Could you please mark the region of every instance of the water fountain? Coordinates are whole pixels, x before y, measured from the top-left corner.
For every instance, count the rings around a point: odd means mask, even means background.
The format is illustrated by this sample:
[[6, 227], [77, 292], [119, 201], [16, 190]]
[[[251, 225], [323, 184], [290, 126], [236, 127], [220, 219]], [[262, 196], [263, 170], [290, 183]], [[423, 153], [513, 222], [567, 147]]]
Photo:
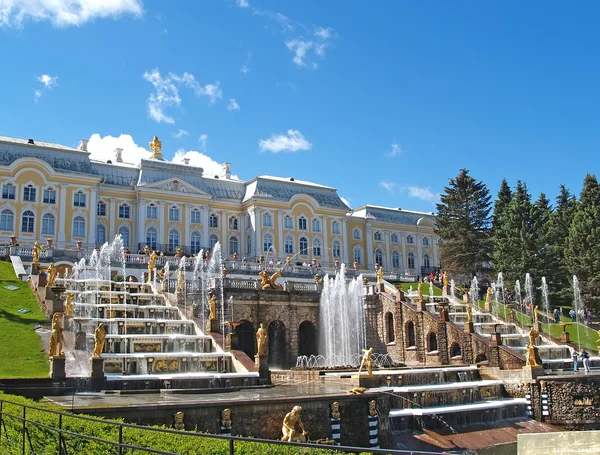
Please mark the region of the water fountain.
[[[532, 278], [530, 274], [526, 272], [525, 285], [525, 300], [527, 304], [528, 310], [531, 313], [535, 305], [535, 291]], [[531, 315], [533, 320], [533, 313]]]
[[[551, 314], [549, 300], [548, 291], [548, 287], [547, 282], [545, 277], [542, 277], [542, 301], [544, 310], [548, 316], [549, 315]], [[547, 332], [550, 333], [550, 318], [547, 318]]]
[[520, 282], [519, 280], [516, 280], [515, 285], [515, 298], [519, 307], [522, 305], [522, 298]]
[[478, 280], [476, 276], [474, 276], [472, 280], [469, 292], [470, 302], [473, 307], [476, 307], [479, 299], [479, 289]]
[[362, 276], [351, 280], [347, 284], [346, 277], [346, 268], [342, 263], [339, 273], [333, 278], [325, 275], [320, 303], [320, 317], [321, 321], [319, 328], [320, 351], [325, 358], [326, 366], [357, 365], [357, 357], [366, 346], [365, 314], [364, 309]]
[[[576, 319], [577, 335], [579, 341], [580, 339], [579, 326], [583, 321], [583, 315], [585, 310], [583, 304], [579, 282], [577, 276], [573, 275], [573, 289], [574, 293], [573, 306], [575, 310], [576, 314]], [[581, 351], [581, 343], [578, 344], [579, 351]]]

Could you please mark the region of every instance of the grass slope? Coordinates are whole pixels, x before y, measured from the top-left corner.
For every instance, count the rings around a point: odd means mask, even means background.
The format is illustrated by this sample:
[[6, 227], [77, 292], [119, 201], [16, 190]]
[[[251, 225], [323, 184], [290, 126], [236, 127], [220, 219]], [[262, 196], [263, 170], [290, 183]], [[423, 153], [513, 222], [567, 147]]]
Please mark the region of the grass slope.
[[[47, 377], [49, 371], [47, 354], [44, 352], [41, 340], [34, 330], [35, 323], [44, 323], [46, 319], [40, 309], [27, 282], [18, 280], [10, 262], [0, 261], [0, 378], [18, 378]], [[12, 291], [5, 289], [9, 284], [20, 289]], [[20, 307], [31, 311], [24, 314], [16, 311]]]
[[[412, 287], [413, 292], [416, 292], [418, 287], [418, 283], [412, 282], [414, 283], [406, 283], [396, 283], [396, 286], [399, 287], [401, 286], [402, 290], [407, 293], [410, 287]], [[422, 283], [422, 291], [425, 297], [430, 295], [430, 287], [429, 283]], [[442, 296], [442, 291], [439, 287], [433, 286], [434, 296]]]

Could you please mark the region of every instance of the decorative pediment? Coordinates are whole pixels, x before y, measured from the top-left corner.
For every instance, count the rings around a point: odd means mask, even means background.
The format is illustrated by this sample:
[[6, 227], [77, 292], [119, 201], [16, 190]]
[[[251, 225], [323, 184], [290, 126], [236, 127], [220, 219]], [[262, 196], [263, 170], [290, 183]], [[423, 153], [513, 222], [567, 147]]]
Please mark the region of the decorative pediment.
[[144, 188], [149, 189], [159, 190], [169, 192], [184, 193], [200, 195], [211, 197], [211, 195], [190, 184], [186, 182], [181, 179], [175, 178], [171, 178], [164, 180], [160, 181], [149, 184], [143, 185]]

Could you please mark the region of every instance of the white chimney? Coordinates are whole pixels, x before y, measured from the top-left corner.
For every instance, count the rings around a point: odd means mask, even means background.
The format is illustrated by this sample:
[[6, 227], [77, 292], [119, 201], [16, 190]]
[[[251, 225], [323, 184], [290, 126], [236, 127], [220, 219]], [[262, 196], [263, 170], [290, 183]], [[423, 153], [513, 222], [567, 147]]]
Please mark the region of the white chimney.
[[119, 163], [123, 162], [122, 155], [122, 151], [124, 150], [120, 148], [116, 148], [115, 151], [116, 158], [116, 162], [120, 162]]
[[81, 139], [79, 143], [78, 148], [80, 151], [87, 151], [88, 141], [89, 143], [89, 141], [85, 139]]
[[190, 161], [190, 158], [183, 158], [183, 161], [185, 165], [189, 165]]
[[226, 162], [221, 165], [226, 179], [230, 179], [231, 177], [231, 170], [230, 168], [232, 163]]

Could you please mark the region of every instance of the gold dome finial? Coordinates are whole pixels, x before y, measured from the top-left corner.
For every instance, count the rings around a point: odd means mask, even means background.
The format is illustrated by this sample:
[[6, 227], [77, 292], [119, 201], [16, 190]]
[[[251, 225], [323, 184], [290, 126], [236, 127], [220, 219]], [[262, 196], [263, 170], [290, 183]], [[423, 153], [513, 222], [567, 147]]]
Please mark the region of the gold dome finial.
[[154, 136], [154, 137], [153, 141], [149, 143], [150, 151], [151, 149], [151, 154], [150, 158], [153, 159], [157, 159], [162, 160], [163, 158], [161, 151], [162, 147], [162, 144], [160, 140], [159, 142], [158, 136]]

